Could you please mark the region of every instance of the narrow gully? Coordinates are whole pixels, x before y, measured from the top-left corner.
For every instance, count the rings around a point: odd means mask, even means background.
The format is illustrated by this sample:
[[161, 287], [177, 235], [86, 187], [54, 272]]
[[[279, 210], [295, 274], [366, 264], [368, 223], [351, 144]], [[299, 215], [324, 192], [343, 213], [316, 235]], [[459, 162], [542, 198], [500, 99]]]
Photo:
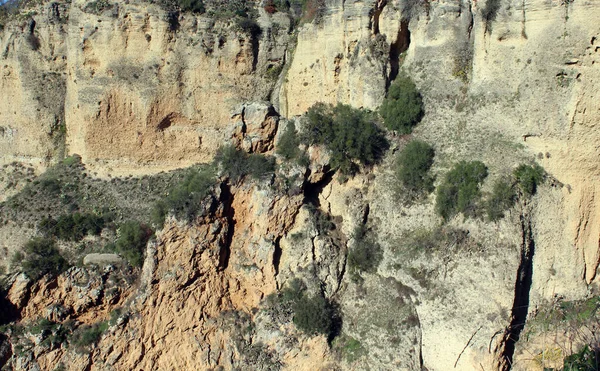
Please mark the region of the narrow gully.
[[512, 367], [516, 343], [519, 341], [521, 333], [525, 326], [529, 308], [530, 292], [532, 284], [533, 268], [533, 258], [535, 250], [535, 243], [532, 232], [531, 221], [527, 212], [523, 212], [520, 217], [522, 233], [522, 241], [520, 263], [518, 267], [514, 293], [515, 292], [510, 323], [505, 330], [497, 350], [500, 350], [498, 361], [498, 369], [502, 371], [510, 371]]

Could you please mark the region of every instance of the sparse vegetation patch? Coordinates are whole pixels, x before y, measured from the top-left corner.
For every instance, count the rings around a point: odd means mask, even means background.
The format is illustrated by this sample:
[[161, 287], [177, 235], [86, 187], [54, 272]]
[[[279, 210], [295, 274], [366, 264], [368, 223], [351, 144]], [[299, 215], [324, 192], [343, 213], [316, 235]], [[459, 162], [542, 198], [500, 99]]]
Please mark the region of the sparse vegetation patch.
[[215, 157], [215, 161], [222, 173], [227, 175], [232, 182], [238, 182], [247, 175], [249, 175], [256, 179], [263, 179], [273, 174], [275, 170], [275, 163], [274, 158], [265, 156], [260, 154], [249, 154], [244, 151], [238, 149], [231, 145], [227, 145], [219, 149]]
[[543, 168], [537, 164], [531, 165], [526, 165], [522, 164], [516, 169], [513, 174], [520, 188], [525, 195], [530, 196], [534, 195], [537, 190], [537, 186], [542, 183], [545, 178], [545, 172]]
[[475, 216], [481, 195], [480, 188], [481, 185], [488, 175], [487, 167], [480, 161], [470, 161], [472, 162], [461, 161], [454, 166], [446, 175], [442, 183], [438, 188], [436, 203], [436, 211], [444, 220], [448, 220], [457, 213], [462, 213], [466, 216]]
[[61, 255], [53, 240], [45, 238], [32, 238], [24, 247], [23, 254], [17, 253], [13, 258], [13, 264], [20, 264], [24, 273], [33, 280], [36, 280], [47, 274], [58, 275], [67, 269], [69, 265], [65, 258]]
[[177, 219], [190, 221], [196, 217], [201, 208], [201, 201], [208, 196], [212, 188], [216, 183], [214, 171], [211, 167], [202, 167], [200, 168], [194, 168], [189, 170], [187, 175], [180, 184], [177, 185], [171, 190], [166, 198], [156, 203], [152, 213], [152, 219], [156, 226], [163, 226], [165, 218], [168, 213], [172, 213]]
[[272, 312], [277, 317], [291, 315], [293, 322], [298, 329], [309, 335], [316, 335], [321, 334], [325, 335], [330, 339], [336, 335], [336, 325], [339, 320], [336, 308], [333, 304], [320, 293], [313, 295], [307, 293], [306, 287], [302, 281], [298, 279], [293, 279], [290, 284], [277, 295], [268, 298]]
[[82, 239], [88, 234], [99, 235], [104, 227], [105, 223], [105, 219], [101, 216], [89, 213], [81, 213], [77, 212], [73, 214], [62, 215], [56, 219], [51, 217], [42, 219], [40, 223], [39, 228], [45, 235], [58, 238], [63, 240], [78, 241]]
[[487, 216], [490, 221], [496, 221], [504, 217], [505, 212], [514, 205], [517, 196], [514, 188], [510, 182], [504, 179], [498, 179], [494, 184], [492, 193], [485, 202]]
[[435, 153], [433, 147], [426, 143], [418, 140], [413, 140], [407, 144], [405, 148], [398, 154], [396, 161], [395, 177], [397, 181], [401, 186], [399, 192], [404, 193], [408, 196], [408, 200], [414, 200], [433, 191], [433, 186], [434, 178], [430, 173], [430, 169], [433, 164]]
[[355, 242], [353, 247], [348, 253], [348, 264], [352, 273], [356, 274], [360, 272], [364, 272], [375, 273], [383, 256], [383, 252], [379, 244], [375, 241], [373, 237], [368, 234], [368, 230], [365, 225], [361, 225], [355, 229], [353, 237]]
[[108, 322], [104, 321], [88, 326], [83, 326], [77, 329], [73, 334], [72, 342], [79, 350], [83, 351], [93, 345], [97, 343], [100, 339], [102, 335], [108, 328]]
[[118, 237], [114, 245], [109, 245], [108, 250], [112, 249], [126, 259], [133, 267], [141, 267], [143, 263], [144, 253], [148, 240], [153, 236], [153, 231], [148, 227], [135, 220], [124, 222], [119, 228], [118, 233]]

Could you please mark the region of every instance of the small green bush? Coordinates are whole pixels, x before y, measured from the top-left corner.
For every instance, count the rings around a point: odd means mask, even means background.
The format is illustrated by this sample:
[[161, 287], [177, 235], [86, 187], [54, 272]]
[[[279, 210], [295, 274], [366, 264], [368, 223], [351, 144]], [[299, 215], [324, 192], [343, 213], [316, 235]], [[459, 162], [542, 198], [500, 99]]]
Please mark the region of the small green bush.
[[52, 177], [45, 177], [40, 180], [39, 184], [40, 188], [41, 191], [49, 194], [56, 195], [60, 194], [61, 189], [62, 185], [61, 181], [56, 178]]
[[434, 178], [430, 174], [430, 169], [433, 164], [435, 153], [433, 147], [426, 143], [418, 140], [413, 140], [397, 155], [397, 165], [395, 174], [397, 180], [408, 194], [411, 199], [432, 192], [434, 188], [433, 186]]
[[63, 215], [57, 219], [49, 218], [44, 218], [40, 223], [39, 228], [44, 234], [64, 240], [79, 241], [89, 234], [96, 235], [100, 234], [105, 225], [104, 217], [93, 214], [89, 214], [73, 213], [75, 214]]
[[413, 81], [407, 75], [399, 75], [390, 87], [387, 96], [380, 107], [379, 111], [384, 120], [384, 124], [388, 129], [396, 131], [401, 134], [408, 134], [412, 132], [413, 127], [419, 123], [424, 114], [422, 98]]
[[99, 0], [95, 1], [92, 1], [87, 3], [83, 9], [83, 11], [87, 13], [98, 14], [102, 13], [104, 11], [113, 7], [113, 4], [106, 0]]
[[600, 352], [592, 350], [589, 345], [585, 345], [580, 351], [569, 356], [564, 359], [564, 364], [563, 371], [600, 371]]
[[122, 224], [118, 230], [119, 236], [114, 245], [115, 250], [129, 262], [133, 267], [141, 267], [143, 263], [144, 251], [147, 243], [153, 233], [151, 229], [135, 220], [131, 220]]
[[57, 323], [44, 318], [42, 318], [30, 328], [30, 332], [35, 335], [40, 335], [42, 338], [42, 345], [48, 345], [53, 348], [61, 346], [67, 342], [71, 334], [73, 325], [72, 321], [67, 321], [64, 323]]
[[297, 328], [306, 333], [311, 335], [318, 334], [330, 335], [332, 331], [334, 322], [334, 310], [330, 302], [319, 294], [311, 297], [304, 295], [296, 301], [293, 307], [294, 314], [293, 321]]
[[460, 212], [468, 216], [474, 216], [476, 211], [476, 207], [481, 195], [480, 186], [488, 174], [487, 168], [481, 161], [470, 161], [472, 162], [461, 161], [454, 166], [446, 175], [443, 182], [438, 188], [436, 203], [436, 212], [445, 220]]
[[504, 213], [513, 206], [516, 200], [516, 194], [514, 189], [509, 182], [503, 179], [498, 179], [494, 184], [492, 193], [486, 202], [486, 211], [489, 220], [496, 221], [504, 217]]
[[279, 141], [277, 144], [276, 153], [280, 156], [287, 160], [292, 160], [298, 158], [301, 153], [300, 147], [299, 149], [300, 141], [294, 123], [291, 121], [287, 123], [286, 130], [282, 133]]
[[57, 275], [66, 270], [69, 266], [68, 262], [63, 258], [58, 250], [54, 241], [46, 238], [34, 238], [27, 242], [24, 248], [24, 255], [21, 263], [24, 273], [31, 279], [36, 280], [47, 274]]
[[108, 329], [108, 323], [105, 321], [89, 326], [84, 326], [74, 333], [72, 341], [75, 346], [79, 348], [86, 348], [97, 343], [101, 338], [102, 334]]
[[205, 8], [204, 4], [202, 0], [177, 0], [179, 6], [182, 11], [187, 12], [200, 13], [200, 14], [205, 12]]
[[522, 164], [516, 169], [515, 169], [513, 174], [519, 186], [525, 195], [531, 196], [535, 194], [537, 190], [537, 186], [542, 183], [545, 177], [545, 173], [544, 169], [540, 166], [536, 164], [532, 166]]
[[501, 0], [486, 0], [485, 4], [481, 11], [482, 18], [486, 26], [486, 32], [491, 31], [491, 24], [496, 18], [500, 9]]
[[317, 144], [326, 146], [331, 154], [331, 165], [335, 168], [339, 168], [343, 174], [354, 174], [358, 169], [357, 163], [364, 165], [372, 165], [379, 161], [389, 146], [385, 136], [375, 123], [375, 118], [372, 113], [362, 110], [353, 108], [349, 105], [339, 104], [335, 106], [318, 103], [310, 107], [306, 115], [306, 122], [302, 135], [302, 141], [308, 145]]
[[269, 299], [273, 305], [283, 307], [278, 310], [288, 313], [293, 313], [292, 321], [298, 329], [310, 335], [323, 334], [329, 337], [334, 336], [336, 321], [338, 315], [336, 307], [328, 300], [320, 294], [309, 296], [306, 291], [306, 286], [302, 280], [298, 279], [293, 279], [287, 287], [280, 292], [276, 297]]
[[247, 159], [248, 171], [249, 175], [256, 179], [262, 179], [266, 178], [270, 176], [274, 173], [275, 169], [275, 160], [273, 157], [269, 157], [259, 154], [250, 154]]
[[249, 154], [236, 148], [230, 144], [219, 149], [215, 157], [215, 161], [225, 174], [234, 182], [238, 182], [247, 175], [251, 175], [254, 179], [261, 179], [272, 175], [275, 170], [275, 163], [274, 159], [260, 154]]
[[305, 295], [306, 287], [304, 283], [301, 279], [295, 278], [289, 284], [285, 289], [281, 291], [281, 301], [285, 303], [294, 303], [301, 299]]
[[258, 39], [262, 33], [262, 30], [259, 24], [255, 20], [248, 18], [243, 17], [238, 19], [237, 25], [240, 31], [250, 36], [255, 39]]
[[189, 172], [182, 182], [173, 188], [165, 199], [156, 203], [154, 207], [151, 215], [153, 223], [159, 227], [163, 225], [167, 213], [172, 213], [176, 218], [190, 221], [194, 219], [200, 210], [202, 200], [207, 197], [216, 182], [214, 172], [212, 168], [206, 167], [207, 168], [194, 169]]
[[372, 237], [367, 235], [368, 230], [363, 224], [355, 229], [353, 237], [355, 240], [355, 246], [349, 251], [347, 261], [352, 272], [368, 272], [372, 273], [376, 271], [383, 256], [382, 250], [378, 243], [374, 241]]

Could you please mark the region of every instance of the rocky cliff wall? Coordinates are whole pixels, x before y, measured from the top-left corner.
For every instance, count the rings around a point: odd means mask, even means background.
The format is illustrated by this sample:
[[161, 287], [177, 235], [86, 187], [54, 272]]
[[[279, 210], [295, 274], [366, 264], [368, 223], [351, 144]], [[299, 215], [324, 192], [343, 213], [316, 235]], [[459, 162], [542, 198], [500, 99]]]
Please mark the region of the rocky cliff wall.
[[[290, 19], [282, 14], [268, 15], [261, 9], [258, 47], [232, 24], [186, 14], [180, 17], [178, 31], [171, 30], [164, 11], [141, 2], [124, 3], [97, 14], [82, 12], [83, 2], [73, 1], [66, 21], [49, 6], [35, 18], [35, 30], [25, 19], [0, 33], [6, 51], [3, 83], [7, 93], [0, 104], [6, 159], [44, 164], [59, 156], [61, 139], [68, 153], [81, 154], [86, 165], [100, 174], [144, 174], [210, 160], [219, 144], [232, 138], [248, 151], [265, 152], [273, 150], [277, 114], [246, 102], [270, 99], [284, 118], [303, 114], [314, 102], [340, 102], [376, 110], [390, 81], [400, 72], [412, 76], [423, 93], [426, 114], [413, 135], [436, 146], [435, 170], [439, 179], [455, 161], [478, 159], [489, 165], [491, 175], [484, 188], [488, 192], [494, 179], [509, 175], [520, 162], [537, 161], [549, 172], [549, 180], [530, 202], [517, 205], [506, 219], [495, 224], [457, 218], [439, 231], [439, 246], [426, 254], [404, 249], [414, 230], [439, 230], [439, 221], [433, 210], [433, 199], [410, 207], [398, 206], [393, 200], [392, 155], [370, 172], [341, 183], [316, 170], [305, 175], [305, 195], [283, 196], [261, 187], [242, 185], [217, 202], [220, 211], [193, 225], [169, 224], [149, 250], [141, 286], [128, 296], [132, 315], [109, 331], [88, 357], [63, 350], [41, 353], [37, 365], [48, 370], [60, 360], [95, 369], [240, 367], [257, 361], [255, 352], [270, 355], [259, 364], [299, 369], [372, 367], [378, 369], [438, 370], [533, 369], [529, 354], [547, 351], [540, 339], [515, 343], [527, 318], [548, 301], [580, 299], [597, 290], [600, 243], [598, 191], [598, 76], [600, 3], [592, 1], [349, 1], [330, 0], [316, 21], [299, 26], [296, 41], [286, 32]], [[265, 298], [299, 276], [315, 279], [329, 298], [339, 301], [345, 317], [341, 332], [358, 340], [368, 351], [355, 362], [337, 358], [323, 337], [299, 337], [289, 322], [275, 328], [271, 312], [263, 313]], [[355, 227], [363, 222], [373, 229], [386, 252], [377, 275], [368, 275], [362, 285], [350, 280], [345, 261]], [[318, 229], [314, 206], [335, 220], [336, 232], [324, 233]], [[55, 87], [43, 96], [35, 97], [40, 78]], [[41, 314], [34, 299], [22, 313], [26, 319]], [[284, 75], [277, 80], [264, 74], [285, 62]], [[231, 329], [241, 324], [257, 326], [252, 332], [237, 332]], [[392, 137], [392, 152], [401, 147], [407, 138]], [[105, 317], [109, 307], [101, 306], [94, 318]], [[30, 34], [41, 40], [39, 49], [34, 51]], [[52, 129], [58, 121], [65, 129], [64, 136]], [[395, 307], [402, 308], [394, 319], [386, 316]], [[55, 287], [59, 298], [64, 282]], [[185, 357], [172, 356], [185, 348]]]

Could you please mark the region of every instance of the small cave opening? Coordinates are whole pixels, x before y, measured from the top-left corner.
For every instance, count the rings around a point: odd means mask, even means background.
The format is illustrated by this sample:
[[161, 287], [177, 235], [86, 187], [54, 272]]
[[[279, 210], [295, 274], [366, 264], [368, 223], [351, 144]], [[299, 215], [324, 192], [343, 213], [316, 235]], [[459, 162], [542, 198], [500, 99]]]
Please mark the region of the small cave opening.
[[332, 181], [335, 171], [325, 167], [324, 172], [322, 179], [314, 183], [306, 181], [303, 186], [304, 200], [303, 204], [309, 204], [317, 208], [321, 207], [320, 206], [319, 196], [322, 192], [325, 187]]
[[156, 128], [157, 131], [163, 131], [171, 127], [177, 115], [174, 113], [170, 113], [161, 120], [158, 124]]
[[390, 72], [387, 83], [387, 89], [391, 83], [397, 76], [399, 72], [401, 62], [400, 58], [403, 53], [408, 50], [410, 43], [410, 39], [409, 20], [402, 20], [400, 26], [397, 36], [396, 41], [390, 45], [389, 57], [390, 63]]
[[8, 300], [6, 296], [8, 292], [2, 292], [0, 295], [0, 325], [6, 325], [13, 322], [17, 321], [21, 319], [21, 315], [19, 310], [13, 303]]

